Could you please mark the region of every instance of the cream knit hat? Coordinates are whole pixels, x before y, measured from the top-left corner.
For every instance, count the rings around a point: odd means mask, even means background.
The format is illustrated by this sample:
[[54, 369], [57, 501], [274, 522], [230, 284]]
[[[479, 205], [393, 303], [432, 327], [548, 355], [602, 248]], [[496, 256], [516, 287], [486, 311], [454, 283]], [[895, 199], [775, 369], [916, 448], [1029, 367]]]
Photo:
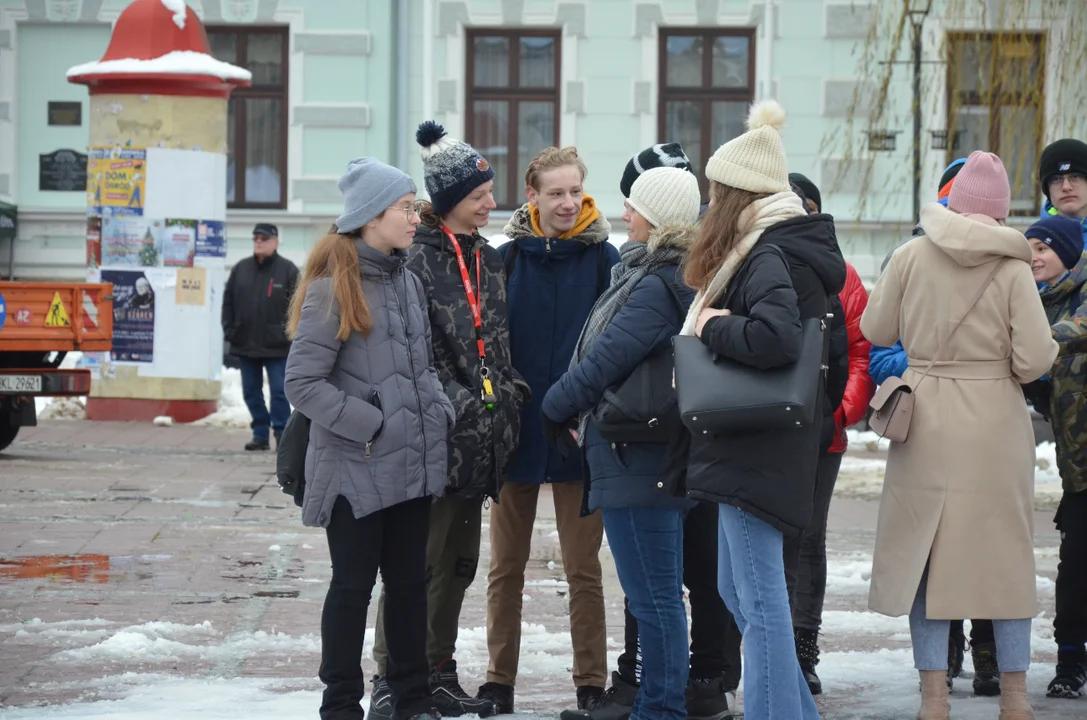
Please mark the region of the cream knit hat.
[[786, 159], [780, 133], [785, 121], [785, 110], [775, 100], [765, 100], [751, 106], [746, 124], [749, 131], [720, 146], [707, 163], [706, 174], [709, 179], [728, 186], [756, 193], [769, 193], [786, 192], [790, 190]]
[[697, 178], [689, 171], [672, 167], [658, 167], [646, 171], [639, 176], [632, 185], [628, 201], [631, 207], [655, 227], [660, 227], [670, 224], [694, 224], [698, 219], [701, 199]]

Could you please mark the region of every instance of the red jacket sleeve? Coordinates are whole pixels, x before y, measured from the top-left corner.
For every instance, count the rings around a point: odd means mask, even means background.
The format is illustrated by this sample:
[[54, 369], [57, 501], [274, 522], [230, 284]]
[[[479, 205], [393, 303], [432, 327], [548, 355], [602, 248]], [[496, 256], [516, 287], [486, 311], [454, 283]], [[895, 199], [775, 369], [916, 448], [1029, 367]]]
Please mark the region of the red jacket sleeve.
[[868, 295], [859, 276], [853, 266], [846, 262], [847, 277], [845, 285], [839, 296], [845, 314], [849, 347], [848, 353], [849, 369], [845, 393], [841, 404], [835, 414], [835, 421], [840, 430], [858, 423], [864, 416], [875, 390], [875, 385], [868, 372], [868, 365], [871, 346], [860, 330], [861, 317], [868, 303]]

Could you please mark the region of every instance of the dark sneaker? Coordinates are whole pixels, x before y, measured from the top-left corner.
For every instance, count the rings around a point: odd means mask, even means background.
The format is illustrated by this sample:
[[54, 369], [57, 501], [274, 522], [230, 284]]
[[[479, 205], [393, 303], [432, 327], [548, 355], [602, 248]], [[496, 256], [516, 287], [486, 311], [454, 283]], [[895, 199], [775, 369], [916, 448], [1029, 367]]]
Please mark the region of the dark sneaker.
[[984, 696], [995, 697], [1000, 695], [1000, 689], [999, 670], [996, 655], [996, 648], [995, 643], [977, 643], [971, 646], [971, 653], [974, 667], [973, 692], [974, 696]]
[[370, 708], [367, 714], [368, 720], [391, 720], [393, 716], [393, 697], [385, 677], [375, 675], [372, 680], [372, 688], [370, 702]]
[[727, 696], [728, 690], [725, 686], [723, 677], [710, 679], [690, 678], [686, 690], [686, 703], [688, 720], [720, 720], [731, 717]]
[[441, 720], [442, 716], [438, 711], [434, 710], [425, 712], [410, 716], [410, 720]]
[[602, 698], [605, 692], [603, 688], [592, 686], [582, 686], [577, 688], [576, 694], [577, 698], [577, 706], [579, 710], [592, 710]]
[[512, 714], [514, 710], [514, 687], [492, 682], [487, 682], [479, 688], [476, 699], [489, 702], [493, 707], [493, 714], [498, 715]]
[[821, 682], [814, 669], [819, 661], [819, 650], [817, 642], [818, 633], [807, 629], [795, 628], [794, 633], [794, 638], [797, 656], [805, 680], [812, 695], [819, 695], [822, 691]]
[[255, 437], [244, 446], [244, 450], [252, 452], [255, 451], [266, 451], [270, 450], [270, 444], [268, 438], [259, 438]]
[[948, 673], [951, 678], [961, 677], [963, 673], [963, 667], [965, 652], [966, 640], [963, 625], [963, 621], [952, 621], [950, 627], [948, 649]]
[[1084, 695], [1084, 686], [1087, 682], [1087, 654], [1082, 650], [1059, 650], [1056, 671], [1056, 676], [1047, 688], [1047, 697], [1056, 698], [1072, 699]]
[[463, 715], [477, 715], [483, 719], [494, 714], [495, 708], [494, 704], [487, 700], [475, 698], [467, 694], [459, 683], [456, 661], [451, 659], [442, 662], [432, 670], [429, 679], [429, 684], [435, 708], [444, 717], [459, 717]]
[[560, 715], [561, 720], [628, 720], [632, 711], [639, 687], [629, 683], [617, 672], [612, 672], [612, 686], [601, 694], [591, 709], [565, 710]]

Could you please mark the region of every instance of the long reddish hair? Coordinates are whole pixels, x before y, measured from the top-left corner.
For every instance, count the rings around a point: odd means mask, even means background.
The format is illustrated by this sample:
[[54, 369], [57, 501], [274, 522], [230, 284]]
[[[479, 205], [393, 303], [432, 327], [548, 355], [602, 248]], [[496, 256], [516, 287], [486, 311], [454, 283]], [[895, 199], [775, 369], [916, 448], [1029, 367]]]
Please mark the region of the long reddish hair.
[[327, 235], [319, 240], [307, 258], [302, 276], [292, 298], [288, 316], [287, 334], [292, 340], [296, 337], [302, 309], [309, 286], [316, 279], [327, 277], [331, 279], [331, 297], [339, 307], [340, 324], [336, 337], [342, 342], [347, 340], [353, 331], [367, 335], [372, 327], [372, 318], [364, 296], [356, 241], [361, 236], [359, 232], [343, 235], [334, 224]]
[[726, 259], [748, 230], [740, 227], [743, 211], [756, 201], [769, 196], [736, 188], [711, 181], [710, 192], [712, 203], [701, 222], [699, 236], [692, 246], [688, 254], [684, 277], [687, 285], [699, 291], [704, 291]]

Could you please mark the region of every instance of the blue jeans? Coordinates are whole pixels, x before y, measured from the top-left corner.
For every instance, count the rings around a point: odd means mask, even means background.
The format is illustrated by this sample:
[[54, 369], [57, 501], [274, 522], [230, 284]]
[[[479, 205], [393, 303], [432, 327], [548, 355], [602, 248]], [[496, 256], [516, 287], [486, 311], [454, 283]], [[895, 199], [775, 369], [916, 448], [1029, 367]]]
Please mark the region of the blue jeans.
[[643, 664], [640, 687], [631, 715], [631, 720], [686, 719], [685, 692], [689, 671], [687, 615], [682, 596], [683, 558], [683, 511], [679, 509], [644, 507], [602, 509], [603, 524], [615, 562], [621, 586], [629, 601], [629, 608], [637, 621]]
[[819, 713], [800, 669], [796, 654], [791, 615], [784, 574], [782, 533], [756, 517], [733, 506], [722, 504], [719, 508], [719, 590], [726, 605], [732, 613], [743, 635], [743, 661], [744, 715], [746, 720], [818, 720]]
[[[269, 440], [269, 426], [274, 431], [277, 437], [282, 433], [290, 414], [290, 406], [285, 394], [285, 378], [286, 358], [240, 358], [243, 390], [243, 396], [252, 418], [251, 427], [255, 439]], [[270, 388], [271, 413], [266, 406], [263, 393], [264, 370], [267, 370]]]

